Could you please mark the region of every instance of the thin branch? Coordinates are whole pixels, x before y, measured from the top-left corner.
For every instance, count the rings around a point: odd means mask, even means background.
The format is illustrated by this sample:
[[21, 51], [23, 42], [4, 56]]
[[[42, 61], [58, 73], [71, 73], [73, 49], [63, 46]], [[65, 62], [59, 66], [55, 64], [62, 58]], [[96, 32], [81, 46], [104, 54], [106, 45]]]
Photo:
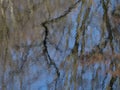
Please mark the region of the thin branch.
[[42, 25], [45, 24], [43, 25], [49, 24], [49, 23], [58, 21], [63, 18], [64, 18], [74, 9], [78, 6], [81, 1], [82, 0], [78, 0], [75, 4], [71, 5], [63, 14], [55, 18], [48, 20], [44, 21], [41, 25]]
[[58, 78], [56, 79], [55, 90], [56, 88], [57, 81], [59, 77], [60, 77], [60, 72], [57, 66], [50, 56], [48, 50], [47, 43], [48, 35], [49, 31], [47, 26], [46, 25], [52, 22], [55, 22], [65, 17], [74, 9], [75, 9], [81, 0], [78, 0], [77, 2], [70, 7], [69, 6], [68, 10], [65, 11], [64, 14], [60, 15], [59, 17], [48, 20], [45, 21], [40, 24], [44, 27], [45, 31], [45, 37], [43, 43], [44, 47], [44, 51], [46, 54], [47, 59], [47, 63], [50, 65], [53, 65], [56, 70], [57, 76]]

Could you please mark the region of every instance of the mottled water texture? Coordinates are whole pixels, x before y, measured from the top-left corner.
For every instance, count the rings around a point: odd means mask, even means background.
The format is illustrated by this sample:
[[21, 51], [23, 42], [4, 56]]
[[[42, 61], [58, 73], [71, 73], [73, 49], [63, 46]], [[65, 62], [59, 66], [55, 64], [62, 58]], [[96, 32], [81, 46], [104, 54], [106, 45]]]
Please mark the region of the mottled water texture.
[[120, 90], [120, 28], [120, 0], [0, 0], [0, 90]]

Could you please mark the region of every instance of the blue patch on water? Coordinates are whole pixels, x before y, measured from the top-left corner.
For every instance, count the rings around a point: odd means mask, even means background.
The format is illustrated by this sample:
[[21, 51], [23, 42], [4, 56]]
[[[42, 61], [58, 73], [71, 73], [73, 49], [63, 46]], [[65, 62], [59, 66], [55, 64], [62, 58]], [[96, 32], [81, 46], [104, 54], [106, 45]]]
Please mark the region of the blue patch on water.
[[93, 75], [91, 71], [86, 71], [83, 75], [83, 79], [85, 79], [91, 81], [93, 79], [92, 75]]
[[101, 35], [100, 31], [96, 28], [94, 28], [94, 31], [92, 33], [92, 39], [93, 43], [98, 44], [100, 40], [101, 36]]

